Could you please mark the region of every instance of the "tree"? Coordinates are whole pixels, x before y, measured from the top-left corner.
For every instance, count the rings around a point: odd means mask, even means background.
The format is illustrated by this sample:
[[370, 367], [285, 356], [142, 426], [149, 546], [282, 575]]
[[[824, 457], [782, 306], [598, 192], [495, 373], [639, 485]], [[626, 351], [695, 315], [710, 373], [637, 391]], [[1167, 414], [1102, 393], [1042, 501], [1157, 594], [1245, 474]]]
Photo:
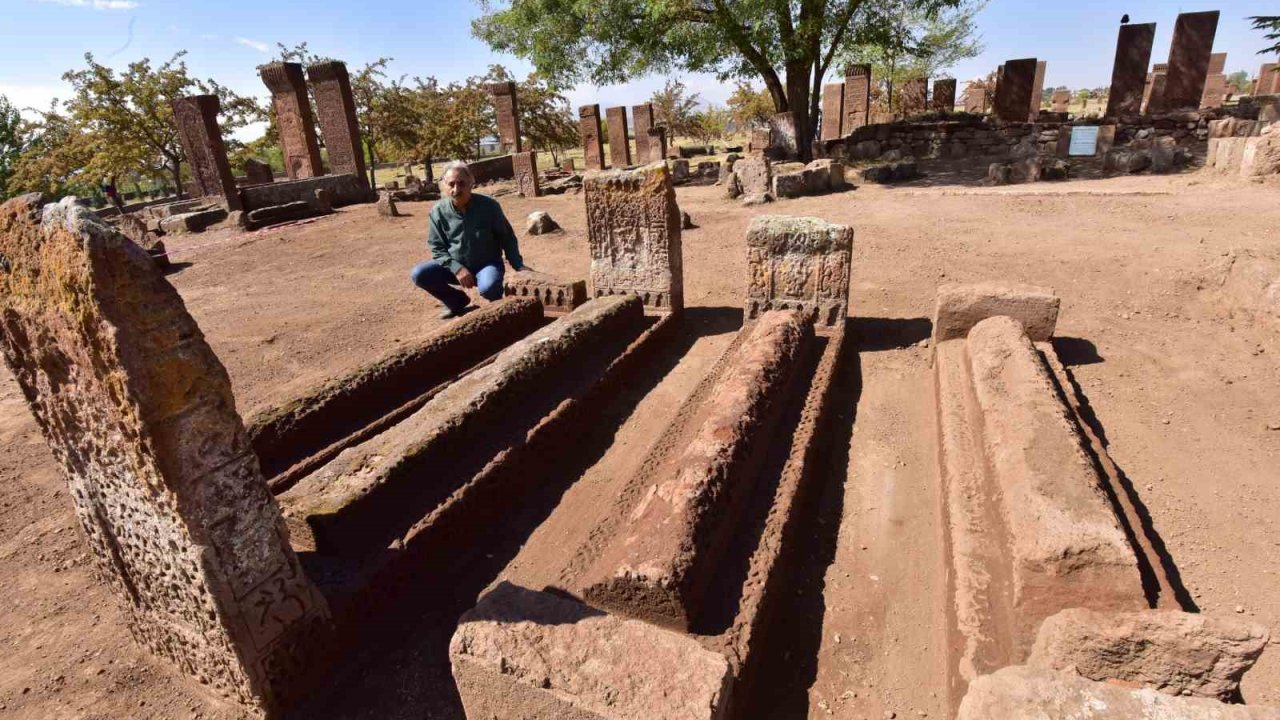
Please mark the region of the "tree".
[[670, 78], [665, 81], [663, 89], [654, 92], [649, 101], [653, 106], [655, 123], [666, 128], [668, 139], [673, 143], [676, 136], [694, 137], [699, 132], [699, 124], [697, 110], [700, 99], [697, 93], [689, 93], [687, 87], [679, 80]]
[[728, 108], [736, 130], [742, 131], [752, 126], [766, 122], [774, 110], [771, 97], [767, 89], [756, 90], [749, 82], [738, 81], [734, 91], [728, 99]]
[[1250, 79], [1248, 71], [1240, 70], [1227, 76], [1226, 79], [1227, 88], [1234, 94], [1240, 95], [1248, 93], [1250, 88]]
[[526, 80], [518, 85], [518, 102], [521, 131], [532, 149], [552, 152], [553, 162], [559, 164], [559, 152], [577, 146], [580, 141], [577, 124], [567, 99], [537, 73], [531, 73]]
[[913, 0], [882, 0], [873, 10], [877, 17], [861, 31], [852, 47], [838, 58], [843, 64], [863, 63], [872, 65], [872, 78], [883, 87], [884, 109], [890, 113], [897, 109], [894, 89], [910, 79], [934, 77], [941, 70], [961, 60], [977, 56], [983, 49], [976, 27], [976, 15], [986, 5], [986, 0], [959, 0], [954, 7], [940, 8], [920, 5]]
[[1258, 54], [1280, 53], [1280, 16], [1252, 16], [1248, 18], [1253, 24], [1253, 29], [1270, 31], [1264, 34], [1264, 38], [1269, 41], [1274, 41], [1274, 44], [1259, 51]]
[[73, 189], [79, 189], [82, 194], [97, 195], [99, 175], [95, 177], [84, 169], [91, 163], [93, 155], [92, 141], [89, 135], [81, 130], [70, 116], [60, 110], [58, 102], [54, 100], [48, 110], [39, 112], [39, 119], [26, 123], [22, 131], [25, 137], [24, 147], [14, 165], [12, 174], [7, 183], [7, 190], [11, 195], [23, 192], [40, 192], [53, 197], [61, 197]]
[[6, 96], [0, 94], [0, 200], [9, 197], [13, 194], [8, 191], [8, 181], [13, 172], [19, 156], [23, 148], [24, 126], [22, 119], [17, 109], [11, 104]]
[[714, 106], [709, 106], [704, 110], [695, 114], [695, 128], [692, 135], [701, 142], [708, 142], [721, 139], [727, 136], [732, 118], [732, 113], [726, 108]]
[[[954, 6], [961, 0], [635, 0], [603, 2], [596, 0], [480, 0], [485, 15], [472, 23], [473, 34], [494, 49], [530, 60], [541, 74], [565, 86], [585, 80], [597, 85], [614, 84], [648, 74], [681, 71], [714, 73], [721, 79], [760, 77], [769, 93], [776, 112], [794, 112], [798, 138], [812, 138], [818, 115], [822, 83], [838, 53], [855, 43], [865, 25], [883, 16], [868, 11], [874, 3], [897, 1], [927, 13]], [[810, 141], [800, 142], [802, 158], [810, 159]]]
[[[74, 95], [64, 106], [73, 134], [83, 133], [91, 155], [83, 169], [96, 178], [113, 178], [121, 175], [169, 172], [176, 189], [181, 190], [181, 170], [186, 158], [178, 137], [171, 105], [173, 100], [192, 94], [215, 94], [221, 101], [220, 125], [225, 132], [239, 128], [261, 117], [261, 110], [253, 99], [239, 96], [212, 80], [202, 81], [190, 77], [183, 59], [185, 52], [180, 52], [154, 69], [147, 57], [130, 64], [121, 74], [96, 62], [91, 52], [85, 54], [86, 68], [66, 72], [62, 78], [71, 85]], [[45, 121], [54, 120], [46, 113]]]

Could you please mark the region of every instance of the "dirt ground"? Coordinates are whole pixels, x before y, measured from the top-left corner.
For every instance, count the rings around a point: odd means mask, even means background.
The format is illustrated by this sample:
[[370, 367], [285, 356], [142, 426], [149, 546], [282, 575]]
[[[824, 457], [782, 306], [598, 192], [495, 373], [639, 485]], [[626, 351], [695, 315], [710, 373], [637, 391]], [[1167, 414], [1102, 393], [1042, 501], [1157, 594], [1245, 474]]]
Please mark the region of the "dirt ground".
[[[1280, 278], [1280, 187], [1192, 174], [990, 188], [951, 185], [861, 186], [848, 192], [748, 208], [722, 198], [718, 186], [681, 187], [677, 199], [700, 227], [684, 232], [685, 295], [692, 329], [609, 421], [615, 424], [587, 458], [568, 463], [576, 475], [544, 522], [488, 576], [537, 586], [555, 581], [565, 559], [687, 395], [724, 349], [741, 319], [746, 226], [754, 213], [812, 215], [856, 227], [851, 313], [852, 349], [837, 400], [847, 454], [832, 459], [794, 607], [765, 718], [945, 717], [946, 559], [943, 554], [928, 334], [936, 287], [944, 283], [1003, 279], [1054, 287], [1063, 300], [1056, 347], [1085, 395], [1116, 464], [1131, 483], [1185, 590], [1183, 606], [1250, 619], [1280, 630], [1280, 317], [1251, 310], [1263, 301], [1234, 276], [1248, 266]], [[436, 307], [407, 280], [412, 265], [425, 258], [426, 203], [403, 204], [403, 218], [383, 219], [367, 204], [313, 222], [242, 234], [221, 231], [167, 241], [179, 269], [169, 276], [232, 376], [240, 410], [246, 418], [434, 329]], [[237, 713], [132, 644], [113, 599], [93, 579], [63, 481], [8, 371], [0, 371], [0, 614], [0, 718], [235, 718]], [[456, 694], [436, 663], [433, 677], [414, 677], [409, 659], [395, 672], [353, 678], [330, 709], [333, 717], [460, 718]], [[514, 225], [534, 209], [548, 210], [566, 232], [521, 240], [529, 266], [564, 276], [585, 277], [589, 265], [581, 194], [501, 200]], [[1280, 651], [1276, 639], [1242, 686], [1247, 703], [1280, 705]], [[400, 660], [424, 654], [411, 646], [387, 651]]]

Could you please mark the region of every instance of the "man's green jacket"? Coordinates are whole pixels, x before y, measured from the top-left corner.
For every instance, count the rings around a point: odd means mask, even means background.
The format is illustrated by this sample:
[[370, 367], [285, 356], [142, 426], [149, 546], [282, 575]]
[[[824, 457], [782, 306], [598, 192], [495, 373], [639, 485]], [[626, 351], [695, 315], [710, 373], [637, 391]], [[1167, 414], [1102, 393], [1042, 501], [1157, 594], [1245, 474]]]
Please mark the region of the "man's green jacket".
[[523, 269], [523, 262], [518, 247], [516, 236], [499, 203], [489, 196], [473, 193], [465, 211], [461, 213], [456, 209], [451, 198], [445, 197], [435, 204], [430, 214], [428, 229], [428, 244], [432, 253], [432, 259], [456, 273], [463, 267], [474, 273], [486, 265], [500, 264], [503, 253], [513, 269]]

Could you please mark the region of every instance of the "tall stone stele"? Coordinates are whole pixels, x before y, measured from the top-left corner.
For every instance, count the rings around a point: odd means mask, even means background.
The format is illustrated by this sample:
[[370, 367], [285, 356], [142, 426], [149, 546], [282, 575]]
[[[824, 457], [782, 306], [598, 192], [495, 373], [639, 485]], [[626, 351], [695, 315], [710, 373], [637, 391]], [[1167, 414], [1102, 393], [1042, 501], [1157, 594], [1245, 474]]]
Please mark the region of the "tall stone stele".
[[661, 313], [680, 313], [683, 308], [683, 284], [680, 210], [677, 205], [671, 171], [664, 161], [629, 170], [615, 170], [588, 175], [584, 182], [584, 189], [591, 260], [591, 295], [595, 297], [624, 293], [638, 294], [647, 309]]
[[628, 124], [625, 106], [617, 106], [606, 109], [606, 118], [608, 126], [609, 152], [610, 164], [613, 168], [618, 169], [630, 166], [632, 161], [628, 136]]
[[1141, 112], [1145, 90], [1147, 69], [1150, 59], [1156, 27], [1154, 23], [1121, 25], [1119, 29], [1106, 115], [1110, 117], [1137, 115]]
[[178, 296], [142, 249], [70, 199], [41, 208], [38, 195], [28, 195], [0, 204], [0, 348], [51, 451], [61, 467], [99, 579], [113, 590], [134, 639], [216, 692], [242, 703], [258, 716], [277, 716], [309, 692], [317, 676], [311, 662], [323, 662], [330, 617], [325, 601], [305, 575], [290, 545], [281, 513], [264, 480], [235, 406], [228, 375]]
[[858, 128], [869, 125], [871, 66], [866, 64], [855, 64], [848, 67], [845, 74], [843, 107], [844, 119], [842, 123], [842, 134], [848, 135]]
[[994, 103], [994, 113], [1000, 119], [1007, 122], [1027, 122], [1033, 96], [1033, 90], [1038, 63], [1034, 57], [1007, 61], [997, 71], [997, 86]]
[[600, 112], [598, 104], [579, 106], [579, 132], [584, 151], [584, 164], [587, 170], [604, 170], [604, 153]]
[[[637, 163], [646, 163], [652, 161], [649, 144], [650, 130], [656, 126], [655, 114], [651, 103], [632, 106], [632, 130], [636, 143], [635, 156]], [[665, 157], [665, 145], [662, 153]]]
[[324, 174], [320, 151], [302, 66], [298, 63], [273, 62], [259, 67], [260, 77], [272, 95], [272, 106], [275, 113], [286, 173], [290, 179], [317, 177]]
[[1219, 19], [1219, 11], [1181, 13], [1176, 20], [1169, 57], [1162, 107], [1169, 110], [1192, 109], [1199, 108], [1209, 70], [1213, 44]]
[[489, 89], [495, 111], [498, 127], [498, 136], [503, 152], [510, 153], [518, 153], [522, 151], [521, 133], [517, 91], [516, 84], [510, 81], [489, 84]]
[[198, 95], [179, 98], [172, 101], [171, 106], [178, 135], [186, 155], [196, 192], [202, 197], [215, 199], [229, 211], [242, 210], [242, 202], [231, 171], [225, 147], [217, 121], [220, 103], [216, 95]]
[[316, 101], [318, 120], [328, 153], [330, 169], [333, 174], [355, 174], [366, 187], [368, 182], [364, 152], [348, 71], [344, 62], [330, 60], [311, 64], [307, 69], [307, 75]]
[[931, 111], [948, 113], [953, 111], [956, 103], [956, 95], [957, 81], [953, 78], [942, 78], [933, 80], [933, 91], [930, 104]]

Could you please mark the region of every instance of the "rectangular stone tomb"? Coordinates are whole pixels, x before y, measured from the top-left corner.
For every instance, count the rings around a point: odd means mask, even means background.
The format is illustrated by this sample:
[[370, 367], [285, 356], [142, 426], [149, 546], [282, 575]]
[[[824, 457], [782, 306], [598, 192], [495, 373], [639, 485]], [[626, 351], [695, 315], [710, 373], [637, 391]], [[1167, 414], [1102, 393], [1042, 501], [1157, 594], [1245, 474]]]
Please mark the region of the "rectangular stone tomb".
[[330, 555], [364, 554], [387, 548], [485, 466], [495, 455], [522, 436], [563, 399], [552, 390], [568, 375], [587, 378], [616, 355], [602, 350], [635, 338], [644, 327], [642, 307], [636, 298], [612, 297], [590, 302], [502, 350], [489, 364], [479, 367], [441, 390], [416, 412], [388, 430], [346, 450], [280, 496], [295, 545]]
[[649, 492], [586, 576], [581, 596], [592, 605], [685, 631], [699, 616], [706, 590], [759, 478], [767, 439], [774, 433], [782, 404], [781, 397], [801, 363], [812, 336], [811, 317], [800, 311], [772, 311], [742, 331], [746, 336], [730, 359], [706, 405], [705, 419], [682, 452], [675, 454], [646, 476]]
[[591, 265], [591, 292], [594, 297], [623, 293], [639, 295], [647, 308], [661, 312], [680, 312], [683, 308], [683, 284], [680, 212], [676, 202], [671, 172], [665, 163], [655, 163], [632, 170], [617, 170], [586, 176], [584, 186]]
[[326, 664], [329, 607], [308, 578], [290, 546], [281, 513], [262, 476], [236, 410], [229, 377], [175, 291], [145, 252], [70, 198], [41, 208], [38, 194], [0, 204], [0, 256], [6, 258], [0, 284], [3, 356], [63, 473], [98, 577], [112, 590], [134, 640], [218, 694], [241, 703], [252, 716], [276, 715], [313, 691]]
[[541, 303], [545, 313], [564, 313], [570, 311], [587, 301], [587, 289], [585, 280], [567, 280], [536, 271], [527, 270], [522, 272], [509, 272], [504, 275], [504, 293], [508, 297], [532, 298]]
[[1051, 344], [1033, 345], [1021, 321], [999, 315], [978, 321], [966, 334], [934, 346], [942, 486], [954, 597], [948, 625], [953, 653], [949, 668], [953, 702], [977, 676], [1025, 660], [1042, 620], [1068, 607], [1086, 607], [1101, 610], [1143, 609], [1148, 607], [1135, 548], [1130, 544], [1121, 514], [1110, 499], [1108, 482], [1096, 469], [1093, 458], [1101, 449], [1082, 436], [1074, 409], [1063, 402], [1058, 380], [1042, 355], [1054, 353]]
[[244, 211], [251, 211], [298, 202], [315, 204], [317, 191], [322, 190], [329, 192], [331, 207], [339, 207], [357, 203], [374, 202], [378, 194], [370, 189], [365, 179], [353, 174], [341, 174], [277, 182], [240, 188], [240, 195]]
[[744, 317], [749, 321], [772, 309], [799, 309], [815, 313], [817, 326], [822, 332], [843, 326], [847, 315], [849, 283], [854, 234], [852, 227], [830, 224], [817, 218], [758, 215], [753, 218], [747, 234], [748, 258], [747, 298]]
[[280, 491], [329, 460], [348, 445], [364, 440], [367, 429], [385, 429], [383, 420], [397, 421], [422, 405], [433, 390], [545, 324], [539, 304], [528, 298], [513, 298], [501, 302], [488, 304], [418, 341], [330, 381], [248, 421], [248, 433], [265, 475], [272, 479], [272, 486]]

